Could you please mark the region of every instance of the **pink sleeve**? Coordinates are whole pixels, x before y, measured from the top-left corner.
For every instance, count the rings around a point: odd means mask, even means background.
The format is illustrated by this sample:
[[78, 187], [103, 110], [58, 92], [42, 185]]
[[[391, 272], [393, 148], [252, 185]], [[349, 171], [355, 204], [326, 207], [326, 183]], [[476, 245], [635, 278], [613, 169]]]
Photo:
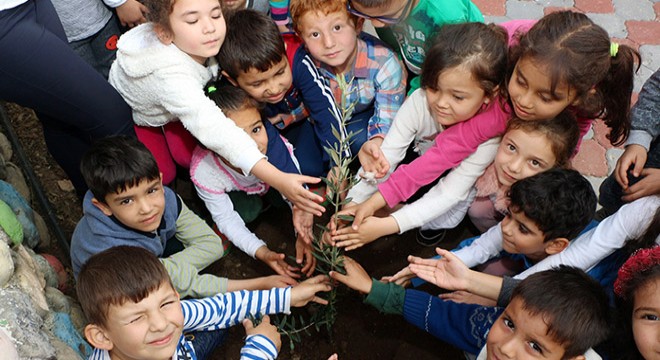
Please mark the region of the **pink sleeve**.
[[497, 24], [502, 27], [507, 31], [508, 35], [508, 44], [510, 48], [512, 46], [518, 43], [518, 39], [513, 36], [516, 35], [516, 32], [522, 33], [526, 33], [538, 20], [513, 20]]
[[504, 110], [499, 104], [495, 104], [486, 111], [475, 116], [471, 119], [454, 125], [438, 134], [432, 147], [424, 154], [409, 164], [401, 166], [394, 171], [387, 180], [378, 186], [379, 190], [389, 206], [391, 207], [407, 199], [423, 186], [430, 183], [442, 175], [445, 171], [454, 167], [475, 151], [479, 145], [489, 139], [500, 135], [504, 133], [510, 112], [507, 104]]
[[577, 122], [579, 130], [579, 136], [574, 155], [577, 154], [580, 148], [581, 144], [583, 138], [586, 134], [591, 128], [592, 123], [594, 119], [581, 117], [577, 117]]

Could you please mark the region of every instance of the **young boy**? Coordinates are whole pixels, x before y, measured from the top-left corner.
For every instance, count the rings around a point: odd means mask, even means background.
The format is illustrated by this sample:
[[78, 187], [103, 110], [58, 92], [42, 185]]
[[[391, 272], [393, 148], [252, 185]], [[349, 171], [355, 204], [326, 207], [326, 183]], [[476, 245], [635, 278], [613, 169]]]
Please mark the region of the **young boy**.
[[479, 354], [477, 359], [528, 359], [535, 358], [580, 360], [599, 357], [589, 349], [607, 338], [609, 327], [607, 322], [609, 315], [607, 298], [600, 286], [581, 271], [570, 267], [563, 267], [534, 274], [520, 283], [515, 289], [510, 302], [506, 308], [491, 307], [447, 301], [417, 290], [407, 290], [393, 283], [383, 283], [370, 278], [361, 266], [352, 259], [345, 257], [346, 275], [331, 271], [331, 277], [353, 289], [368, 294], [365, 302], [386, 313], [403, 314], [406, 320], [438, 338], [472, 354]]
[[265, 315], [260, 326], [253, 327], [247, 317], [253, 315], [256, 319], [265, 314], [289, 313], [291, 306], [301, 307], [311, 301], [326, 303], [316, 296], [316, 292], [331, 290], [323, 276], [314, 277], [293, 288], [276, 288], [264, 291], [244, 291], [221, 294], [198, 300], [181, 300], [171, 281], [167, 270], [151, 252], [142, 248], [129, 246], [117, 246], [92, 256], [80, 271], [77, 286], [77, 295], [84, 313], [89, 322], [84, 331], [86, 338], [95, 349], [90, 359], [133, 359], [138, 360], [197, 359], [198, 350], [194, 339], [184, 336], [184, 331], [210, 331], [227, 328], [243, 321], [247, 333], [246, 344], [241, 351], [241, 358], [258, 359], [275, 359], [280, 346], [280, 339], [277, 330]]
[[[279, 274], [295, 277], [300, 276], [284, 260], [285, 255], [270, 250], [266, 243], [249, 230], [245, 225], [256, 218], [262, 207], [261, 196], [274, 195], [274, 201], [286, 206], [277, 192], [271, 191], [267, 185], [253, 175], [246, 176], [223, 157], [202, 146], [197, 146], [193, 153], [190, 171], [190, 175], [199, 196], [204, 202], [220, 232], [245, 253], [264, 262]], [[223, 86], [215, 84], [207, 87], [208, 97], [231, 119], [253, 139], [262, 153], [267, 154], [270, 162], [283, 172], [299, 173], [291, 144], [282, 138], [272, 124], [263, 121], [259, 112], [260, 104], [240, 88], [228, 84]], [[315, 267], [315, 259], [312, 254], [311, 238], [313, 215], [301, 210], [292, 206], [294, 227], [298, 233], [296, 244], [296, 260], [301, 265], [305, 263], [301, 271], [309, 276]]]
[[295, 155], [300, 163], [301, 171], [304, 175], [317, 176], [324, 175], [330, 167], [330, 157], [321, 147], [338, 145], [338, 141], [333, 134], [333, 126], [341, 136], [345, 136], [345, 131], [340, 122], [341, 114], [335, 103], [331, 90], [298, 40], [292, 33], [284, 38], [288, 40], [286, 46], [276, 25], [269, 17], [252, 10], [240, 10], [227, 19], [227, 35], [217, 57], [223, 74], [233, 84], [241, 88], [258, 101], [266, 103], [265, 115], [283, 134], [294, 146]]
[[[110, 137], [99, 141], [84, 155], [81, 164], [81, 171], [89, 189], [83, 201], [84, 214], [73, 233], [70, 251], [74, 274], [76, 278], [81, 267], [92, 255], [114, 246], [125, 245], [142, 247], [159, 257], [171, 275], [173, 284], [181, 296], [204, 297], [223, 292], [245, 289], [266, 289], [296, 284], [294, 280], [286, 276], [274, 276], [243, 280], [230, 280], [209, 274], [199, 274], [200, 271], [222, 257], [224, 253], [222, 241], [205, 222], [191, 211], [172, 190], [162, 185], [161, 175], [155, 160], [147, 148], [136, 139], [128, 137]], [[173, 239], [179, 240], [185, 249], [169, 256], [167, 252], [175, 245]]]
[[221, 0], [221, 4], [223, 11], [227, 12], [240, 10], [243, 9], [253, 9], [261, 12], [268, 15], [269, 9], [269, 1], [265, 0]]
[[[374, 26], [380, 38], [401, 54], [409, 71], [416, 75], [421, 74], [421, 68], [425, 55], [426, 41], [431, 39], [442, 25], [463, 22], [483, 22], [484, 19], [479, 9], [469, 0], [347, 0], [348, 11], [357, 16], [370, 20]], [[410, 93], [419, 87], [419, 75], [410, 80]]]
[[[379, 147], [405, 97], [406, 76], [396, 54], [376, 38], [365, 33], [361, 33], [362, 20], [348, 13], [345, 0], [291, 0], [290, 11], [296, 33], [300, 36], [322, 75], [329, 80], [336, 104], [342, 104], [342, 96], [347, 104], [354, 104], [352, 115], [346, 127], [347, 132], [359, 132], [351, 146], [352, 153], [358, 153], [365, 141], [374, 142]], [[351, 85], [349, 90], [343, 93], [338, 84], [339, 77]]]

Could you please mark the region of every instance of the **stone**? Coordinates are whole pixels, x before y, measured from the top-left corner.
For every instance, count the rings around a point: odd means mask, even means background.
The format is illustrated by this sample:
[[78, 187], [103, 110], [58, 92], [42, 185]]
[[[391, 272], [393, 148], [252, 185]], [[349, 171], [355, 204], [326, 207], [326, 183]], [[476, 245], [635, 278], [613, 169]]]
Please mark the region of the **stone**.
[[13, 185], [8, 182], [0, 180], [0, 199], [6, 203], [12, 210], [16, 216], [22, 227], [23, 235], [23, 243], [33, 249], [39, 242], [39, 234], [33, 220], [34, 218], [34, 213], [27, 200]]
[[14, 259], [15, 269], [14, 275], [8, 283], [8, 285], [17, 287], [29, 295], [35, 309], [40, 316], [45, 316], [48, 311], [48, 305], [46, 300], [44, 291], [45, 287], [45, 282], [44, 275], [40, 273], [38, 266], [33, 260], [28, 250], [24, 246], [20, 245], [16, 247], [13, 259]]
[[69, 192], [73, 192], [75, 189], [71, 181], [69, 180], [64, 179], [62, 180], [58, 180], [57, 183], [59, 188], [63, 191]]
[[71, 305], [67, 296], [63, 293], [57, 289], [53, 287], [47, 286], [45, 289], [45, 294], [47, 302], [51, 311], [69, 314], [71, 309]]
[[46, 317], [44, 321], [44, 327], [52, 334], [71, 348], [76, 351], [79, 358], [85, 358], [91, 354], [92, 350], [91, 348], [77, 331], [74, 327], [69, 315], [65, 313], [55, 312], [50, 312]]
[[12, 258], [11, 251], [6, 242], [0, 241], [0, 287], [3, 287], [10, 279], [14, 272], [14, 263]]
[[35, 263], [39, 268], [40, 272], [44, 275], [45, 285], [48, 287], [58, 287], [59, 283], [57, 274], [54, 268], [50, 264], [48, 260], [41, 254], [36, 254], [32, 257]]
[[74, 299], [70, 297], [67, 297], [69, 303], [70, 309], [69, 313], [71, 320], [78, 332], [82, 334], [84, 332], [84, 328], [88, 323], [88, 321], [84, 314], [84, 313], [79, 303]]
[[11, 160], [11, 159], [13, 155], [13, 149], [8, 139], [4, 133], [0, 132], [0, 155], [1, 155], [3, 159]]
[[12, 285], [0, 289], [0, 325], [11, 337], [21, 359], [55, 359], [55, 349], [50, 343], [47, 334], [42, 330], [43, 322], [42, 318], [37, 312], [28, 294], [24, 293], [21, 289]]
[[50, 248], [51, 244], [50, 232], [46, 223], [42, 216], [38, 212], [33, 212], [33, 216], [34, 224], [37, 230], [39, 239], [38, 244], [36, 248], [41, 250]]
[[69, 281], [68, 274], [66, 269], [58, 259], [52, 255], [48, 254], [40, 254], [47, 262], [49, 266], [49, 270], [53, 271], [56, 277], [56, 282], [53, 286], [58, 288], [59, 290], [66, 291], [68, 286]]
[[66, 343], [51, 334], [49, 338], [50, 342], [54, 346], [57, 359], [61, 359], [74, 360], [78, 359], [81, 360], [83, 359], [80, 354]]
[[8, 161], [6, 164], [7, 177], [6, 175], [6, 181], [14, 187], [18, 192], [26, 201], [28, 204], [31, 200], [31, 192], [29, 186], [28, 186], [22, 171], [19, 167], [14, 164]]
[[7, 205], [4, 201], [0, 200], [0, 226], [3, 230], [8, 236], [11, 240], [13, 245], [18, 245], [22, 243], [23, 239], [23, 229], [15, 214], [9, 205]]

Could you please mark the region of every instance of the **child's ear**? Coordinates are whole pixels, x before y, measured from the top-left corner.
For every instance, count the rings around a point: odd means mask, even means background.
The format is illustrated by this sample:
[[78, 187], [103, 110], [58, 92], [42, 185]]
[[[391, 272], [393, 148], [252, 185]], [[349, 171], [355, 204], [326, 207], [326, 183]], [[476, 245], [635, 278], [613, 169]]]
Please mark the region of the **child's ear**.
[[362, 32], [365, 18], [359, 17], [358, 18], [355, 25], [355, 29], [358, 35]]
[[107, 335], [105, 330], [99, 326], [94, 324], [88, 324], [84, 330], [84, 334], [89, 343], [94, 347], [99, 349], [111, 351], [114, 346], [113, 342]]
[[559, 253], [568, 247], [570, 243], [568, 239], [564, 238], [557, 238], [550, 241], [546, 242], [545, 247], [545, 252], [549, 255], [553, 255]]
[[98, 200], [94, 197], [91, 201], [93, 205], [103, 212], [106, 216], [111, 216], [114, 214], [113, 213], [109, 206], [103, 202], [102, 202]]
[[238, 83], [223, 70], [221, 70], [221, 72], [222, 76], [228, 80], [231, 84], [237, 87], [239, 87]]
[[169, 45], [173, 42], [173, 37], [171, 31], [167, 29], [163, 26], [159, 24], [155, 24], [154, 27], [154, 31], [155, 31], [158, 38], [164, 45]]

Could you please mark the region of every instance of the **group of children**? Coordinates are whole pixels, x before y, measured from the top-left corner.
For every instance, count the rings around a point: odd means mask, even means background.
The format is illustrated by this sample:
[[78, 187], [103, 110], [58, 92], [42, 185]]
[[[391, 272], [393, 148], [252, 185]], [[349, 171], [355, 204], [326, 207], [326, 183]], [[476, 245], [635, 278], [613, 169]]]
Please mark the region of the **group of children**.
[[[638, 358], [655, 359], [659, 341], [648, 335], [658, 316], [660, 194], [654, 169], [641, 171], [658, 131], [658, 71], [645, 86], [629, 120], [634, 66], [641, 60], [635, 49], [612, 42], [606, 31], [583, 14], [567, 11], [552, 13], [537, 21], [519, 20], [486, 25], [477, 7], [470, 0], [295, 0], [270, 2], [271, 17], [250, 8], [254, 2], [207, 0], [143, 0], [148, 21], [121, 35], [108, 79], [132, 109], [136, 137], [112, 137], [98, 141], [81, 159], [81, 172], [89, 189], [83, 200], [84, 216], [73, 233], [71, 255], [79, 299], [90, 322], [84, 333], [95, 349], [92, 359], [204, 359], [224, 337], [224, 329], [253, 316], [284, 312], [312, 301], [324, 303], [315, 293], [330, 290], [329, 278], [313, 275], [316, 263], [312, 248], [314, 217], [323, 214], [322, 197], [311, 191], [324, 175], [333, 182], [337, 162], [330, 149], [351, 134], [350, 155], [359, 159], [361, 182], [347, 192], [348, 201], [339, 215], [353, 215], [352, 224], [332, 221], [325, 241], [351, 251], [384, 236], [420, 227], [419, 241], [434, 246], [445, 230], [457, 226], [466, 215], [483, 234], [434, 259], [409, 258], [410, 266], [380, 281], [371, 279], [355, 260], [345, 257], [346, 274], [330, 273], [331, 278], [367, 295], [366, 302], [385, 312], [403, 314], [407, 321], [481, 359], [522, 358], [591, 359], [603, 354], [635, 353]], [[614, 172], [627, 204], [599, 223], [593, 221], [597, 200], [590, 183], [569, 165], [594, 118], [602, 118], [610, 130], [610, 142], [622, 145], [630, 132], [643, 149], [630, 144]], [[260, 214], [265, 202], [291, 210], [296, 237], [296, 267], [245, 227]], [[248, 279], [228, 279], [201, 272], [224, 255], [229, 243], [269, 266], [277, 275]], [[265, 316], [259, 326], [244, 322], [248, 335], [241, 359], [275, 359], [280, 345], [279, 335]], [[215, 223], [212, 228], [167, 187], [184, 167]], [[629, 341], [608, 347], [610, 305], [627, 309], [623, 320]], [[424, 280], [454, 292], [437, 296], [401, 287], [411, 280], [415, 285]], [[376, 27], [380, 39], [360, 31], [366, 18]], [[636, 186], [628, 183], [627, 169], [634, 163], [633, 177], [642, 178]]]

